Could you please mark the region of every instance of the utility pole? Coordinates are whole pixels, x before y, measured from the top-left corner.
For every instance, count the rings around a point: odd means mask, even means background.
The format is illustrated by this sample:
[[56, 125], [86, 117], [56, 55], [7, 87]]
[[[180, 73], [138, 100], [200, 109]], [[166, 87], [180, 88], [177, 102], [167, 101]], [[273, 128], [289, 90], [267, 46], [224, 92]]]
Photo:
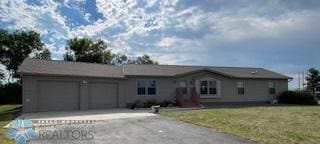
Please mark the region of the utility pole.
[[304, 70], [302, 73], [302, 88], [304, 91], [304, 85], [305, 85], [304, 81], [305, 79], [304, 74]]
[[300, 72], [298, 72], [298, 89], [301, 90], [301, 84], [300, 86], [301, 82], [300, 77]]

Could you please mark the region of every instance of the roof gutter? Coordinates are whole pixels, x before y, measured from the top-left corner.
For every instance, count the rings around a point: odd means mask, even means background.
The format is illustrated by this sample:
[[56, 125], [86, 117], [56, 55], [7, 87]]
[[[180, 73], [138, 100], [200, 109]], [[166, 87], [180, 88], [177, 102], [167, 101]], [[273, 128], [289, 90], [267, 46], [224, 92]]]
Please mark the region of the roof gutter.
[[61, 77], [65, 76], [70, 77], [77, 77], [92, 78], [103, 78], [118, 79], [123, 79], [127, 78], [125, 76], [119, 77], [112, 77], [96, 76], [92, 76], [80, 75], [76, 75], [60, 74], [54, 74], [38, 73], [30, 73], [20, 72], [20, 76], [22, 77], [23, 76], [54, 76]]

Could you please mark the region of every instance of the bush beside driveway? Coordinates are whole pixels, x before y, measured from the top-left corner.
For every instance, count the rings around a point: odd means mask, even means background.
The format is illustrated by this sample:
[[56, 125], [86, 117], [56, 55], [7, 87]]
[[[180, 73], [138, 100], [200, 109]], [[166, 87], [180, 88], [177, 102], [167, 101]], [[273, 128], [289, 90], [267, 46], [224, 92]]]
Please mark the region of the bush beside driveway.
[[218, 131], [235, 135], [260, 143], [269, 144], [297, 144], [295, 143], [304, 144], [317, 144], [320, 140], [320, 106], [259, 106], [257, 107], [243, 107], [223, 108], [205, 109], [201, 110], [179, 111], [162, 113], [162, 115], [174, 118], [186, 122], [218, 130]]

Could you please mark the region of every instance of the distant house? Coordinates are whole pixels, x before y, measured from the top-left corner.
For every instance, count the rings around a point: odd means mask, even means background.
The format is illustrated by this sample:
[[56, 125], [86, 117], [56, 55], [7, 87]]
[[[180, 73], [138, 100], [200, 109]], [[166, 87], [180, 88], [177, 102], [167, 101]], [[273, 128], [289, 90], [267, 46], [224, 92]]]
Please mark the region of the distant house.
[[192, 106], [199, 106], [199, 103], [209, 103], [213, 104], [236, 103], [265, 102], [269, 101], [282, 92], [288, 90], [288, 80], [290, 77], [261, 68], [227, 67], [199, 66], [157, 65], [130, 65], [117, 66], [102, 64], [46, 60], [30, 59], [25, 59], [18, 71], [22, 78], [23, 86], [23, 112], [56, 111], [102, 109], [124, 107], [128, 103], [140, 100], [154, 99], [158, 101], [166, 101], [164, 100], [176, 101], [180, 105], [185, 107]]

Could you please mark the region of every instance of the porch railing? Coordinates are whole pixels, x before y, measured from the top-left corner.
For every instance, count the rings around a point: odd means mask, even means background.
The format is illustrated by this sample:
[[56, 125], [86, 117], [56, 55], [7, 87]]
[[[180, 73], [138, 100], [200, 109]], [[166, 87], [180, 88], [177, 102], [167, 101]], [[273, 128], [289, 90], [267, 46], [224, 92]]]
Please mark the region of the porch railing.
[[184, 101], [183, 94], [181, 88], [177, 88], [176, 91], [176, 102], [178, 106], [183, 106], [184, 105]]
[[191, 88], [191, 92], [192, 96], [191, 98], [194, 103], [196, 106], [200, 106], [200, 95], [196, 92], [196, 88]]
[[184, 98], [183, 95], [181, 88], [177, 88], [176, 91], [176, 102], [178, 106], [183, 107], [199, 107], [200, 105], [200, 95], [198, 94], [197, 93], [195, 88], [191, 88], [191, 98], [189, 99]]

